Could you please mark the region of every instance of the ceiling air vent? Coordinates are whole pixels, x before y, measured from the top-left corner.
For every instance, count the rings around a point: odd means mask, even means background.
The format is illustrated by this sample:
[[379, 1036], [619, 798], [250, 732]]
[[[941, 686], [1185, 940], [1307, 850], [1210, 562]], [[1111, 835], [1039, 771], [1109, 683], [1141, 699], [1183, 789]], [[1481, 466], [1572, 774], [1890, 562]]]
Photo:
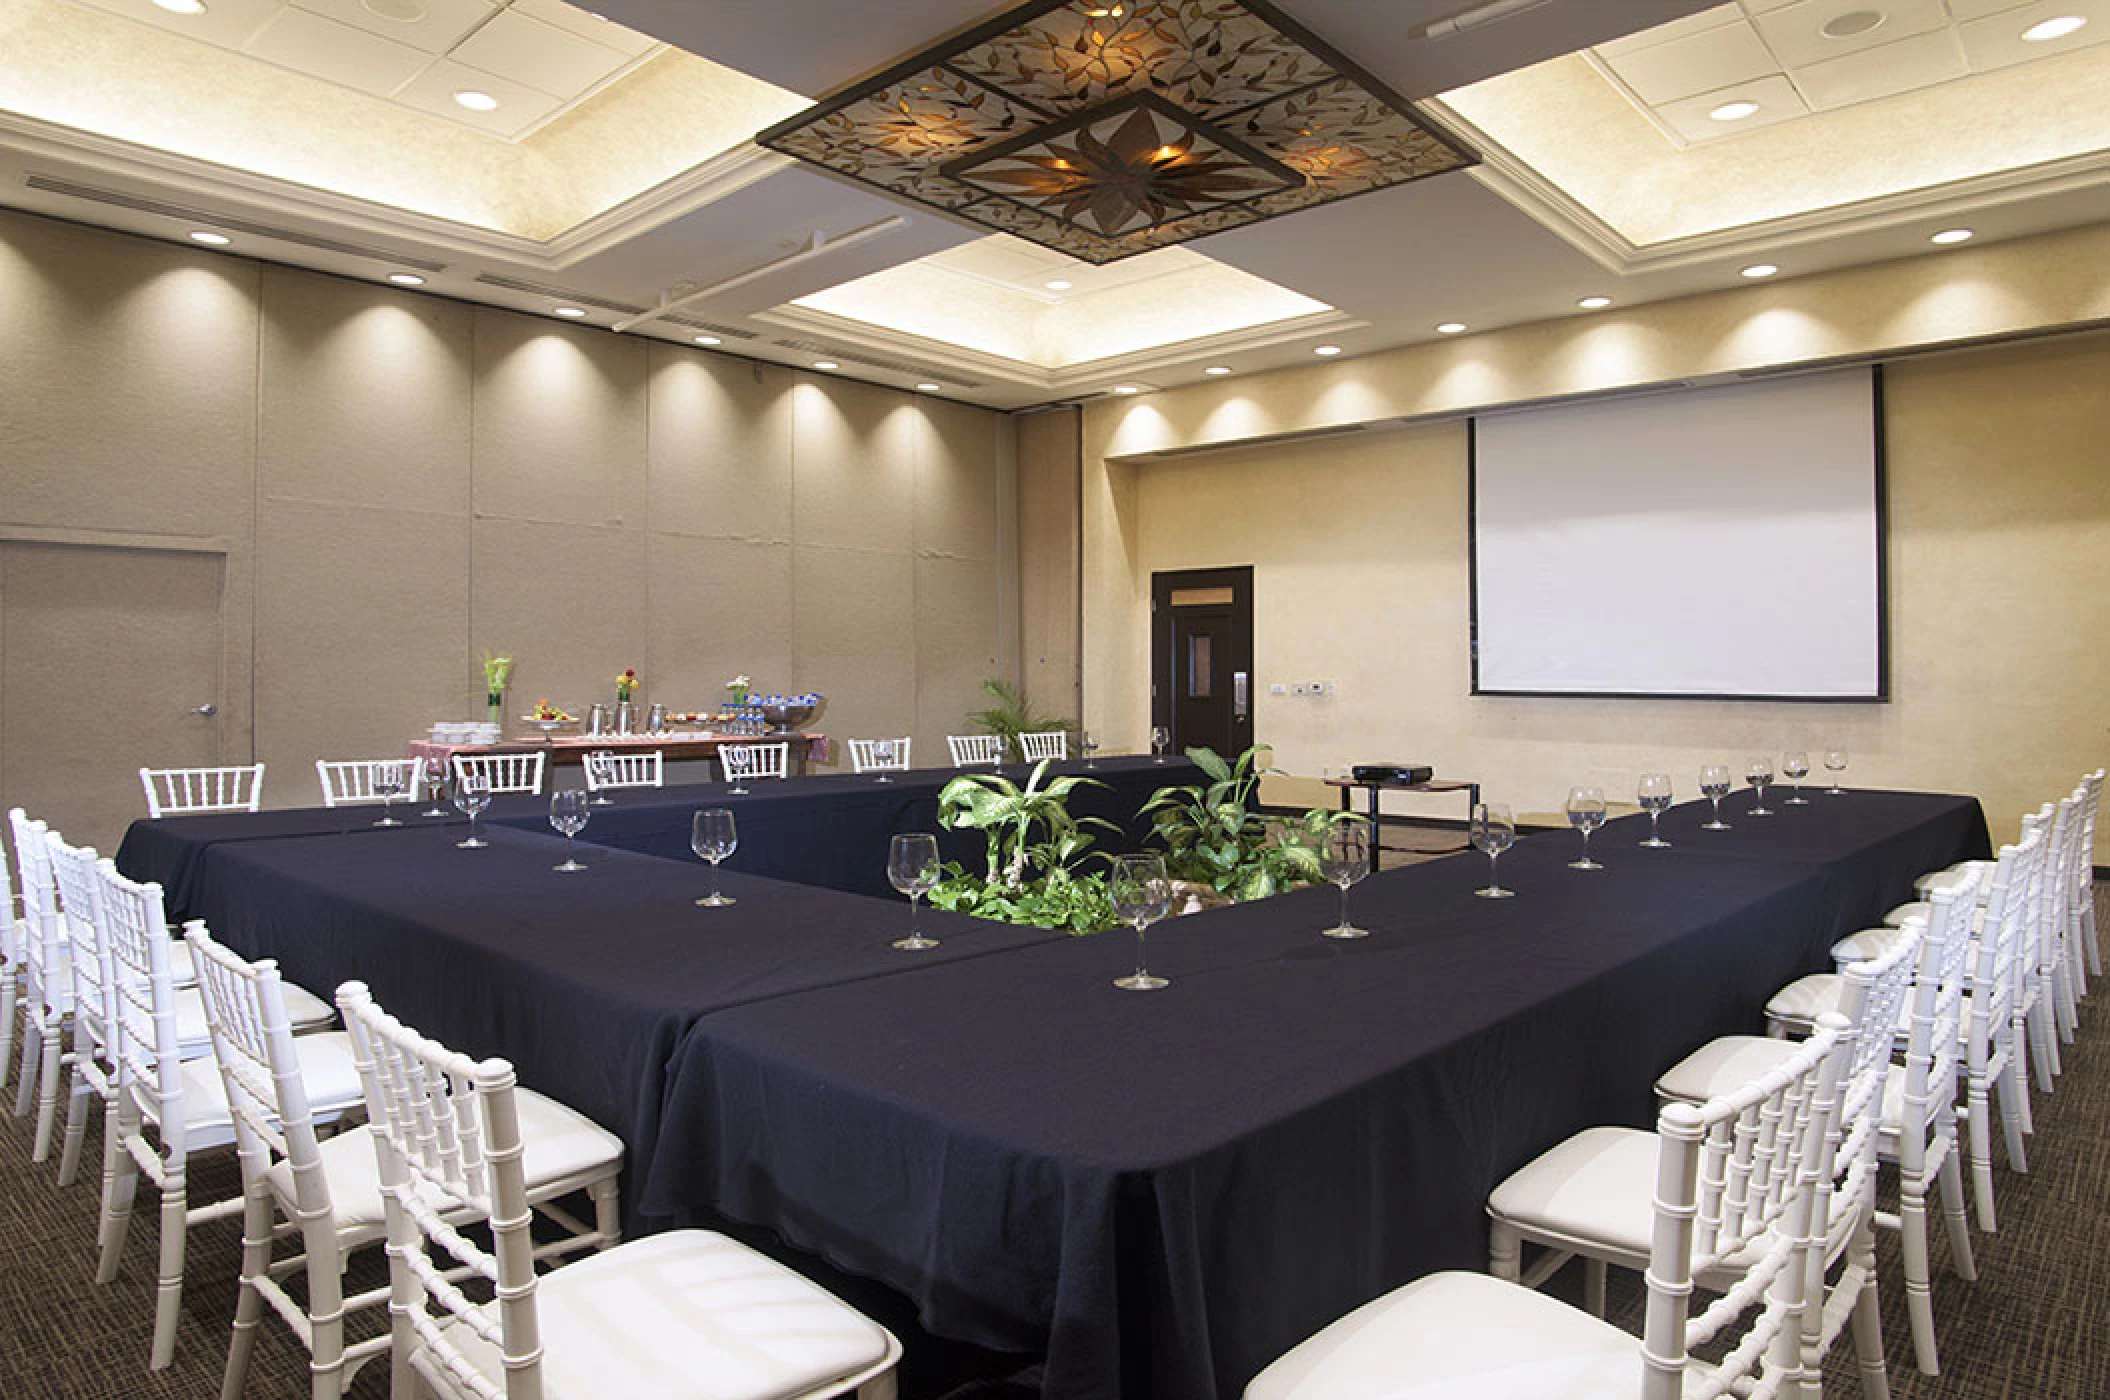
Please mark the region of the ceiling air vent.
[[1258, 436], [1225, 443], [1201, 444], [1133, 454], [1138, 458], [1162, 460], [1206, 453], [1223, 452], [1349, 435], [1370, 431], [1369, 425], [1360, 423], [1347, 424]]
[[983, 387], [981, 383], [915, 364], [843, 351], [820, 342], [806, 339], [779, 339], [770, 343], [780, 348], [857, 364], [950, 385], [964, 389], [977, 389]]
[[386, 249], [269, 225], [228, 214], [33, 173], [24, 180], [29, 188], [216, 229], [255, 236], [329, 252], [389, 263], [394, 266], [436, 273], [444, 272], [446, 264]]
[[716, 323], [679, 313], [659, 317], [662, 322], [730, 339], [752, 340], [756, 338], [756, 332], [747, 329]]

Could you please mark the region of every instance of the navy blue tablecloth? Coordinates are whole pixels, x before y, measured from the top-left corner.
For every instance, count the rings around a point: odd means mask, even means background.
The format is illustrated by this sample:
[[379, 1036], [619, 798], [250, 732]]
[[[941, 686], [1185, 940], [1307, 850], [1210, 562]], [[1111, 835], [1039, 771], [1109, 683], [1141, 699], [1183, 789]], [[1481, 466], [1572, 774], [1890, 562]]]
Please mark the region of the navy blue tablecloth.
[[1712, 1035], [1755, 1029], [1768, 994], [1824, 961], [1830, 941], [1905, 897], [1918, 872], [1987, 850], [1982, 813], [1971, 799], [1867, 793], [1745, 833], [1686, 833], [1690, 810], [1670, 814], [1671, 851], [1636, 850], [1645, 823], [1622, 820], [1597, 835], [1603, 872], [1567, 870], [1579, 838], [1557, 832], [1523, 842], [1501, 862], [1511, 901], [1478, 900], [1486, 860], [1464, 855], [1376, 876], [1354, 890], [1354, 915], [1373, 935], [1353, 944], [1323, 940], [1336, 895], [1325, 889], [1175, 921], [1150, 933], [1150, 965], [1173, 985], [1143, 996], [1108, 985], [1132, 964], [1133, 940], [1115, 933], [723, 1010], [698, 1020], [674, 1069], [646, 1211], [676, 1222], [722, 1212], [907, 1294], [932, 1332], [1046, 1357], [1045, 1394], [1071, 1400], [1229, 1397], [1280, 1351], [1372, 1296], [1437, 1267], [1485, 1267], [1484, 1199], [1496, 1181], [1556, 1141], [1591, 1123], [1649, 1124], [1653, 1076]]

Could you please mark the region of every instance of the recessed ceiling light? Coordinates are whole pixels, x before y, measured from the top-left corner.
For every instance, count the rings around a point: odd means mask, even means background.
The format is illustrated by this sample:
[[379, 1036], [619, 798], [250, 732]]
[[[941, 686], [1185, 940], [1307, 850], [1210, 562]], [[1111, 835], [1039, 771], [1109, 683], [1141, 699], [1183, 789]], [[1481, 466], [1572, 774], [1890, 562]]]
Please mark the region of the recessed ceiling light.
[[1228, 366], [1216, 365], [1205, 367], [1204, 374], [1211, 376], [1223, 376], [1231, 374], [1233, 370]]
[[554, 309], [556, 315], [570, 319], [577, 319], [584, 318], [588, 314], [586, 310], [581, 308], [568, 306], [559, 306]]
[[1462, 333], [1468, 329], [1467, 324], [1453, 321], [1438, 323], [1434, 328], [1437, 332], [1448, 335], [1452, 335]]
[[361, 0], [363, 8], [380, 18], [403, 23], [415, 23], [426, 18], [429, 12], [424, 0]]
[[1708, 113], [1711, 119], [1718, 122], [1732, 122], [1744, 119], [1754, 115], [1760, 110], [1759, 104], [1748, 100], [1734, 100], [1715, 107]]
[[2023, 31], [2021, 38], [2028, 42], [2045, 42], [2065, 37], [2082, 28], [2087, 22], [2085, 17], [2069, 15], [2046, 19], [2031, 26]]
[[1843, 12], [1834, 16], [1819, 26], [1819, 32], [1825, 37], [1833, 39], [1847, 39], [1867, 34], [1882, 25], [1888, 16], [1881, 10], [1865, 8]]
[[813, 362], [812, 367], [818, 370], [827, 371], [832, 371], [839, 368], [838, 362], [830, 360], [820, 360]]
[[927, 392], [935, 392], [940, 390], [941, 386], [936, 383], [927, 381], [916, 384], [915, 387], [918, 391]]
[[1139, 386], [1128, 384], [1114, 385], [1111, 392], [1117, 395], [1133, 395], [1140, 392]]
[[715, 346], [722, 343], [721, 338], [710, 335], [698, 335], [693, 338], [693, 342], [700, 346]]
[[407, 287], [415, 287], [425, 285], [426, 278], [413, 273], [399, 273], [388, 274], [387, 280], [395, 284]]
[[156, 6], [171, 13], [187, 16], [201, 15], [207, 11], [207, 7], [203, 0], [152, 0]]
[[1601, 295], [1592, 295], [1579, 299], [1577, 305], [1584, 309], [1600, 309], [1611, 305], [1611, 298]]
[[1779, 270], [1778, 266], [1770, 263], [1760, 263], [1743, 267], [1739, 274], [1748, 279], [1761, 279], [1775, 275]]
[[215, 232], [199, 230], [189, 232], [189, 238], [198, 243], [210, 246], [225, 246], [230, 244], [232, 240], [229, 236]]
[[1315, 346], [1312, 353], [1322, 357], [1336, 356], [1342, 353], [1342, 347], [1330, 344]]
[[1930, 242], [1939, 245], [1950, 245], [1965, 242], [1974, 237], [1974, 230], [1966, 228], [1951, 228], [1931, 235]]
[[483, 112], [495, 110], [499, 105], [498, 99], [480, 90], [465, 89], [455, 91], [452, 95], [453, 101], [458, 105], [469, 110]]
[[1064, 279], [1050, 279], [1043, 284], [1047, 290], [1059, 292], [1070, 290], [1074, 283]]

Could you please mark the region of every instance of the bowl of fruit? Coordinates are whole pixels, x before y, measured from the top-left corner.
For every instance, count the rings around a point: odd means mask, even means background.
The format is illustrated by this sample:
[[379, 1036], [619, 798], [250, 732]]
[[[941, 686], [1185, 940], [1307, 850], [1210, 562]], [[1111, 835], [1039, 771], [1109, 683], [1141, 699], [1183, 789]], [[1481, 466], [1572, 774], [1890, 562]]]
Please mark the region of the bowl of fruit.
[[537, 701], [532, 713], [523, 717], [526, 723], [546, 734], [552, 734], [576, 726], [578, 719], [561, 708], [544, 699]]

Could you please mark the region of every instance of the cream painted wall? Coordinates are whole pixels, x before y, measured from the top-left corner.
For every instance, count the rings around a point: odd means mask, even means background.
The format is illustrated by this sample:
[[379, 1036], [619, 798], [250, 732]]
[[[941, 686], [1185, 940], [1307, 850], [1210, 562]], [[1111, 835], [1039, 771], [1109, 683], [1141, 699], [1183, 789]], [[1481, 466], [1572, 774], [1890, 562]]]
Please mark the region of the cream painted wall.
[[[666, 344], [19, 215], [0, 217], [0, 529], [20, 537], [143, 542], [164, 534], [223, 541], [228, 561], [223, 758], [267, 761], [271, 804], [313, 801], [312, 759], [392, 753], [438, 718], [482, 717], [479, 651], [488, 646], [517, 655], [511, 712], [543, 694], [582, 712], [626, 665], [643, 673], [644, 695], [682, 709], [716, 706], [724, 680], [743, 671], [768, 690], [822, 690], [831, 700], [819, 726], [838, 736], [913, 733], [921, 761], [939, 760], [987, 674], [1015, 674], [1018, 641], [1015, 465], [1011, 421], [996, 413]], [[111, 774], [129, 806], [138, 805], [132, 776]]]
[[[1850, 783], [1973, 792], [1983, 798], [1996, 831], [2011, 834], [2019, 815], [2110, 757], [2110, 473], [2103, 470], [2102, 443], [2110, 437], [2110, 332], [1903, 362], [1886, 370], [1893, 702], [1873, 706], [1472, 697], [1469, 693], [1466, 430], [1459, 419], [1292, 445], [1262, 446], [1120, 468], [1138, 581], [1161, 569], [1254, 564], [1258, 735], [1276, 744], [1278, 765], [1308, 781], [1275, 783], [1271, 801], [1327, 801], [1313, 780], [1329, 769], [1374, 759], [1428, 762], [1444, 775], [1475, 777], [1520, 811], [1556, 811], [1569, 784], [1590, 781], [1629, 798], [1639, 771], [1662, 767], [1690, 797], [1702, 762], [1742, 763], [1749, 753], [1844, 745], [1851, 753]], [[1272, 696], [1272, 681], [1334, 679], [1333, 697]], [[1395, 809], [1458, 817], [1463, 802], [1429, 798]], [[1765, 567], [1793, 568], [1792, 540]]]

